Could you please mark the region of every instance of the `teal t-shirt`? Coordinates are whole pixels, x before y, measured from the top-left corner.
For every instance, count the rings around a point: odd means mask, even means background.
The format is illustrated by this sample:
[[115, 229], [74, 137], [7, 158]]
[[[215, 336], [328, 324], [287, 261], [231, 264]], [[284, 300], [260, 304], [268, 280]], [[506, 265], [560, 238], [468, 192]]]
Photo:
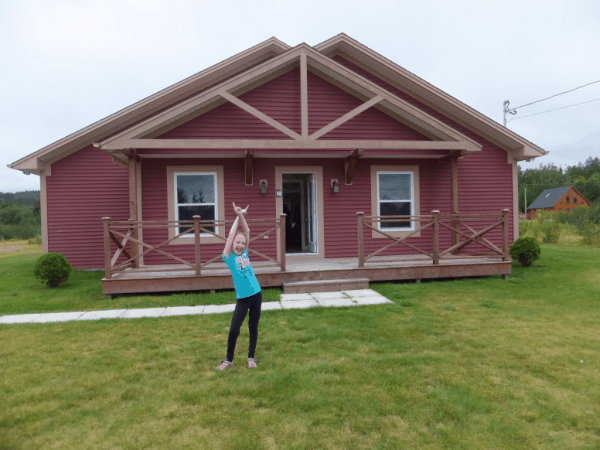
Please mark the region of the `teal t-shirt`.
[[239, 299], [249, 297], [261, 291], [261, 289], [254, 273], [248, 257], [248, 253], [245, 249], [240, 256], [237, 255], [232, 251], [227, 259], [223, 253], [222, 258], [231, 272], [236, 292], [236, 298]]

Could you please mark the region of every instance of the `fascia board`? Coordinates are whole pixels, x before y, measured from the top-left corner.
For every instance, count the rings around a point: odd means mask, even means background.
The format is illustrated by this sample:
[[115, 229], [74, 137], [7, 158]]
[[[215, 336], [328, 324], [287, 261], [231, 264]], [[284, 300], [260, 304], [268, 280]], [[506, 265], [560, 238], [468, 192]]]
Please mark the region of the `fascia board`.
[[548, 154], [544, 150], [460, 101], [362, 44], [342, 33], [314, 47], [318, 51], [326, 55], [338, 50], [349, 54], [356, 53], [363, 57], [363, 63], [380, 73], [386, 69], [393, 74], [390, 78], [394, 80], [418, 100], [446, 115], [466, 127], [479, 134], [494, 141], [507, 150], [516, 149], [523, 147], [527, 148], [528, 158], [534, 158]]
[[376, 95], [380, 95], [388, 102], [418, 119], [427, 123], [453, 140], [467, 143], [469, 151], [480, 151], [482, 145], [396, 96], [338, 63], [316, 51], [311, 47], [303, 43], [291, 49], [287, 52], [245, 72], [162, 112], [134, 126], [95, 145], [108, 150], [117, 150], [123, 148], [128, 148], [128, 141], [160, 126], [161, 123], [166, 123], [185, 114], [189, 111], [194, 111], [218, 97], [220, 92], [226, 92], [274, 71], [287, 64], [292, 64], [301, 54], [306, 54], [309, 59], [309, 64], [318, 64]]
[[18, 169], [31, 165], [30, 161], [45, 156], [50, 159], [54, 159], [64, 150], [74, 152], [73, 148], [79, 149], [111, 134], [129, 119], [133, 123], [145, 115], [151, 114], [163, 108], [168, 104], [179, 100], [188, 96], [190, 91], [198, 88], [197, 84], [218, 82], [219, 77], [225, 77], [230, 72], [243, 65], [249, 60], [266, 57], [271, 53], [280, 54], [290, 50], [290, 46], [273, 37], [187, 78], [121, 110], [57, 141], [12, 163], [8, 167]]

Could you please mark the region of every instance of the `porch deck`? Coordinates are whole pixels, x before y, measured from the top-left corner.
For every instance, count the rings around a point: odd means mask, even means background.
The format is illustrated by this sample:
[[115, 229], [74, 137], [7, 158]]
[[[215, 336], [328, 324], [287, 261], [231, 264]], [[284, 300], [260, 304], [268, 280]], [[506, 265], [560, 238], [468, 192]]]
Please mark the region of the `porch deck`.
[[[374, 257], [364, 262], [364, 267], [359, 267], [359, 258], [287, 259], [286, 270], [282, 271], [279, 265], [266, 261], [253, 261], [252, 265], [261, 287], [282, 287], [284, 282], [289, 282], [367, 278], [371, 281], [413, 280], [496, 275], [509, 275], [511, 271], [511, 261], [492, 256], [480, 257], [457, 255], [447, 255], [440, 257], [439, 264], [435, 264], [427, 255], [411, 255], [407, 256], [396, 256]], [[224, 262], [216, 262], [203, 269], [200, 276], [194, 270], [183, 265], [141, 266], [137, 268], [130, 268], [103, 279], [103, 293], [107, 295], [183, 291], [195, 291], [234, 288], [231, 276]]]

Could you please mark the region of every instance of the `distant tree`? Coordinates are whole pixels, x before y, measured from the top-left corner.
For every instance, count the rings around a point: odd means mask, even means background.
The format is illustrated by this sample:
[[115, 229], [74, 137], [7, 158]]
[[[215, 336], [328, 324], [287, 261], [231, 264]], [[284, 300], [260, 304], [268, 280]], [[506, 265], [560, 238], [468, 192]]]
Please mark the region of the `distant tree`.
[[181, 188], [177, 188], [177, 195], [178, 203], [188, 203], [187, 194], [186, 196], [185, 190]]

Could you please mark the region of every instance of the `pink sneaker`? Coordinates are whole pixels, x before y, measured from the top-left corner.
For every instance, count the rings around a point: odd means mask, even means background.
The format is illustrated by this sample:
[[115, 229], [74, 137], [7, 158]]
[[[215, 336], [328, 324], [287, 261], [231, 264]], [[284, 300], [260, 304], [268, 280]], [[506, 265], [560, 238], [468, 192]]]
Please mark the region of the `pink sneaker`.
[[225, 370], [233, 365], [233, 362], [228, 360], [224, 359], [220, 365], [215, 369], [218, 370], [223, 371]]
[[255, 358], [248, 358], [248, 367], [249, 369], [253, 368], [257, 368], [257, 362]]

